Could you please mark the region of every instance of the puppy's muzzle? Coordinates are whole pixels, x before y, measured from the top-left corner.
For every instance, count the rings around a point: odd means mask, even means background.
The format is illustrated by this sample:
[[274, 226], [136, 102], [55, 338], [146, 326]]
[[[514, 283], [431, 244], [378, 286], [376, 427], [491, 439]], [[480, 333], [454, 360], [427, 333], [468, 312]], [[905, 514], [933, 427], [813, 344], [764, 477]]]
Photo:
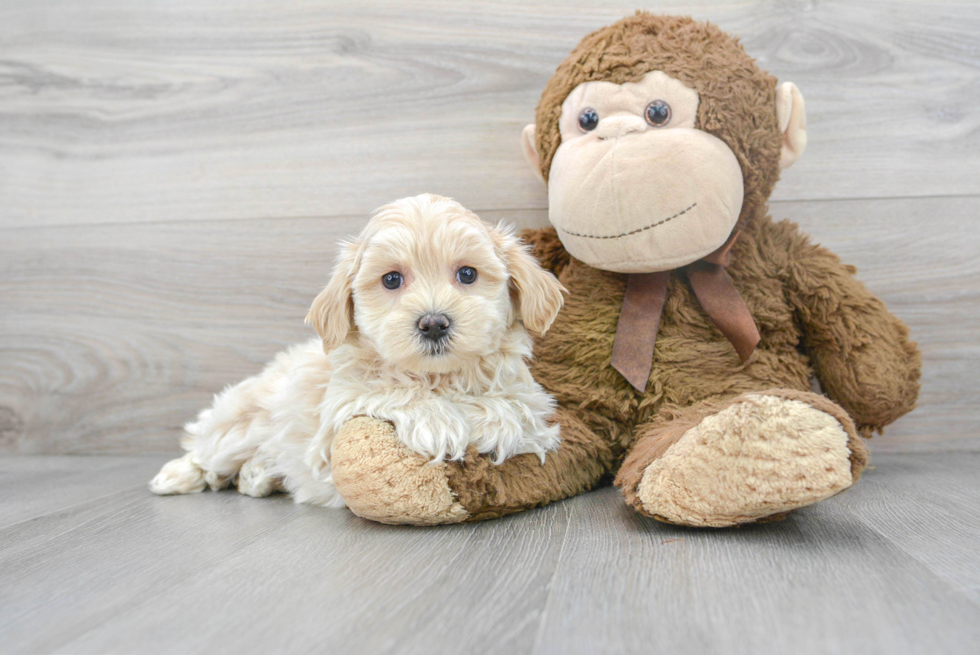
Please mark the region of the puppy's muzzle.
[[418, 326], [418, 330], [422, 337], [435, 343], [439, 342], [447, 336], [451, 323], [448, 317], [443, 314], [426, 314], [419, 319]]

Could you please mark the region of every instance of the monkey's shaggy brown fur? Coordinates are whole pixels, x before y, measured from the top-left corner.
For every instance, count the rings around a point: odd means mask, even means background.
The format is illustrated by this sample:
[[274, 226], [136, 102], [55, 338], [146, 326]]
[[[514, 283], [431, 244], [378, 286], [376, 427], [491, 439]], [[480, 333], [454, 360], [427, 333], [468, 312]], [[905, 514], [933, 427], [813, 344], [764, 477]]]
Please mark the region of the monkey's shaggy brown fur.
[[[449, 484], [474, 521], [525, 509], [585, 491], [618, 471], [617, 482], [631, 506], [645, 512], [635, 493], [645, 469], [702, 418], [734, 403], [741, 394], [757, 392], [800, 400], [837, 418], [848, 435], [852, 477], [857, 479], [869, 458], [858, 433], [868, 437], [913, 408], [919, 390], [920, 356], [907, 328], [853, 276], [855, 268], [843, 265], [833, 253], [811, 243], [791, 222], [772, 223], [765, 204], [779, 175], [780, 137], [775, 110], [775, 78], [760, 70], [735, 39], [711, 25], [687, 19], [639, 13], [587, 36], [561, 65], [545, 89], [537, 110], [536, 140], [545, 180], [560, 139], [558, 124], [562, 102], [578, 84], [589, 81], [633, 82], [651, 70], [661, 70], [698, 91], [700, 98], [696, 127], [717, 136], [734, 151], [746, 185], [737, 241], [728, 270], [757, 323], [763, 340], [745, 365], [701, 309], [684, 275], [675, 272], [671, 280], [646, 393], [637, 393], [609, 363], [627, 276], [592, 268], [568, 256], [553, 228], [523, 233], [544, 265], [555, 273], [570, 292], [566, 305], [548, 334], [536, 342], [534, 377], [558, 399], [563, 445], [541, 465], [534, 455], [516, 456], [498, 467], [471, 451], [464, 463], [448, 465]], [[817, 377], [829, 399], [810, 392], [812, 374]]]

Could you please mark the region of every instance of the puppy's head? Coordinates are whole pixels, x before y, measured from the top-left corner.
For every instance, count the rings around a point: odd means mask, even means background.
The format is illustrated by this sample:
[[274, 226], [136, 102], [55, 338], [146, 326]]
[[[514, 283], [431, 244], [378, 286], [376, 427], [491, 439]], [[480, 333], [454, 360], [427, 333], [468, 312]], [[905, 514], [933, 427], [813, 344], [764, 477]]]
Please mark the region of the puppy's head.
[[344, 341], [353, 329], [369, 342], [385, 361], [412, 372], [452, 372], [496, 351], [504, 334], [521, 324], [541, 334], [550, 326], [563, 304], [562, 287], [554, 276], [543, 270], [511, 230], [486, 225], [475, 215], [451, 199], [427, 194], [394, 202], [379, 209], [354, 243], [344, 244], [331, 281], [315, 300], [306, 321], [318, 331], [327, 352]]

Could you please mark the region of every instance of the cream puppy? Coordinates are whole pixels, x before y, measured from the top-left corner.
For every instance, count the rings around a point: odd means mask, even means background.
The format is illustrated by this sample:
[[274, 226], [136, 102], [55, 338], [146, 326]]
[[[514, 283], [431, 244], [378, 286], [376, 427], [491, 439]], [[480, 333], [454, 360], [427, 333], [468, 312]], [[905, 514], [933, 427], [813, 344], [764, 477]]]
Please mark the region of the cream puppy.
[[469, 445], [499, 462], [519, 453], [537, 453], [542, 459], [559, 444], [559, 426], [547, 424], [555, 403], [531, 377], [527, 362], [533, 351], [528, 329], [542, 334], [551, 324], [563, 304], [562, 287], [554, 276], [542, 269], [510, 229], [488, 226], [452, 199], [425, 194], [380, 207], [355, 242], [343, 244], [331, 281], [314, 301], [307, 319], [321, 337], [281, 353], [263, 372], [223, 391], [186, 429], [182, 445], [187, 454], [166, 464], [149, 485], [156, 494], [182, 494], [222, 488], [236, 481], [239, 492], [258, 497], [285, 490], [299, 502], [338, 507], [345, 505], [332, 482], [330, 458], [332, 439], [348, 419], [362, 415], [392, 422], [402, 443], [433, 460], [462, 459]]

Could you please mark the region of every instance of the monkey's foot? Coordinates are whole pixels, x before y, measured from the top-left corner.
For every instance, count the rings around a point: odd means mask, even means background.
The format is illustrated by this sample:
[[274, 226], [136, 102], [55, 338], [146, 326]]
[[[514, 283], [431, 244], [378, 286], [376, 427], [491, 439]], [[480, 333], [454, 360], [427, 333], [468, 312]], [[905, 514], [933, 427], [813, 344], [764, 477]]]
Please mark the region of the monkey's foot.
[[347, 422], [333, 441], [331, 453], [332, 478], [341, 496], [352, 512], [363, 518], [390, 524], [430, 525], [461, 522], [468, 517], [468, 513], [450, 490], [445, 463], [433, 463], [405, 446], [398, 440], [393, 426], [389, 423], [365, 417], [357, 417]]
[[617, 481], [629, 503], [642, 513], [665, 522], [690, 526], [723, 527], [774, 519], [790, 511], [824, 500], [852, 486], [868, 462], [868, 453], [846, 412], [826, 398], [809, 393], [776, 390], [743, 395], [722, 409], [696, 417], [698, 408], [691, 408], [697, 420], [692, 426], [692, 416], [669, 423], [642, 436], [624, 464]]

